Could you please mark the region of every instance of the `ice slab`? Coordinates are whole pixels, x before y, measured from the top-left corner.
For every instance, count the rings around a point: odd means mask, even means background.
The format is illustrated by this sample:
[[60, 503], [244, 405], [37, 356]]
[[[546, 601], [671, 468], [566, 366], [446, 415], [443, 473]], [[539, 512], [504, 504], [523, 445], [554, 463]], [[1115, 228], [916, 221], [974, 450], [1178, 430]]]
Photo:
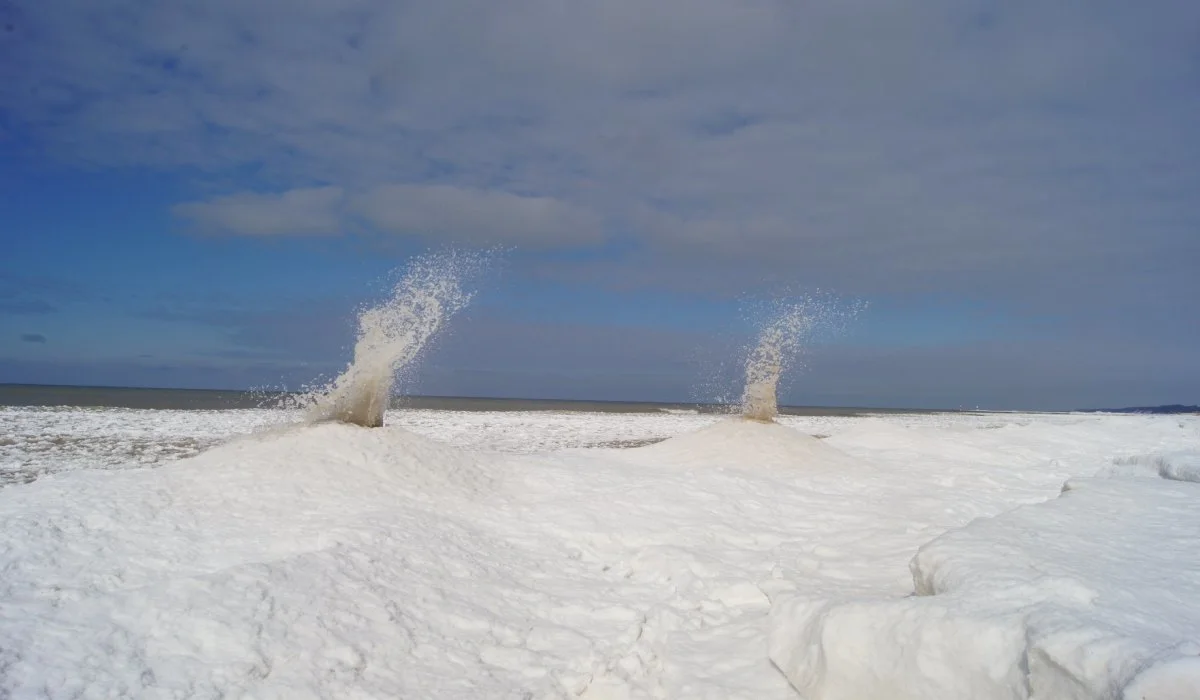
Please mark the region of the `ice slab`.
[[1137, 477], [1160, 478], [1182, 481], [1200, 482], [1200, 451], [1192, 450], [1181, 450], [1170, 452], [1114, 458], [1112, 464], [1100, 470], [1096, 475], [1103, 477]]
[[1200, 484], [1166, 479], [1105, 478], [1068, 480], [1060, 498], [969, 523], [926, 544], [911, 562], [916, 595], [898, 600], [842, 600], [793, 598], [774, 602], [769, 650], [773, 661], [807, 700], [843, 700], [886, 697], [895, 700], [1012, 700], [1030, 698], [1046, 700], [1177, 700], [1200, 697]]

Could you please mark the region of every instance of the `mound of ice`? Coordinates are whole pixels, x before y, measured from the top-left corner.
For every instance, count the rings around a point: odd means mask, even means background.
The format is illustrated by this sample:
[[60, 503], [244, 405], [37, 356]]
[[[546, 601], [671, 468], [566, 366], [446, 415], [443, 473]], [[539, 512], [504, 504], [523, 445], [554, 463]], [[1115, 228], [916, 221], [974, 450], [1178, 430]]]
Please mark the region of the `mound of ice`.
[[1139, 455], [1115, 458], [1110, 465], [1100, 470], [1095, 476], [1099, 477], [1157, 477], [1179, 481], [1200, 482], [1200, 451], [1177, 451], [1161, 454]]
[[765, 468], [826, 468], [835, 469], [860, 466], [858, 462], [843, 452], [826, 444], [822, 440], [777, 423], [735, 417], [719, 421], [709, 426], [651, 445], [626, 451], [630, 457], [637, 460], [651, 460], [656, 463], [683, 463], [690, 467], [703, 466]]
[[12, 586], [85, 590], [144, 585], [164, 575], [205, 573], [235, 564], [291, 555], [324, 546], [329, 532], [379, 509], [405, 502], [417, 505], [436, 496], [476, 500], [493, 489], [495, 482], [478, 457], [396, 428], [374, 431], [339, 423], [289, 429], [235, 440], [198, 456], [152, 470], [139, 469], [116, 472], [80, 472], [46, 477], [0, 499], [0, 558], [11, 575], [0, 593], [13, 594]]
[[162, 576], [210, 572], [238, 563], [282, 557], [327, 546], [329, 533], [370, 513], [402, 503], [417, 506], [434, 498], [475, 501], [494, 491], [497, 482], [481, 454], [465, 452], [396, 428], [373, 430], [342, 424], [325, 424], [287, 429], [238, 439], [200, 455], [159, 468], [106, 472], [90, 471], [45, 477], [0, 500], [0, 565], [9, 573], [8, 586], [0, 585], [0, 598], [15, 594], [14, 586], [60, 590], [104, 590], [144, 585]]
[[[903, 427], [877, 447], [845, 437], [861, 419], [784, 416], [784, 426], [731, 422], [681, 436], [721, 418], [659, 414], [471, 413], [396, 411], [387, 420], [462, 446], [519, 451], [681, 435], [650, 449], [575, 449], [551, 454], [504, 455], [454, 448], [395, 429], [326, 424], [255, 435], [159, 469], [76, 472], [0, 489], [0, 696], [7, 700], [109, 697], [414, 698], [710, 698], [784, 700], [798, 696], [767, 658], [771, 603], [802, 595], [818, 611], [835, 599], [897, 599], [912, 589], [908, 562], [919, 545], [974, 518], [1054, 497], [1070, 474], [1089, 473], [1112, 456], [1195, 449], [1195, 420], [1118, 417], [1026, 417], [1031, 426], [978, 430], [982, 417], [954, 415], [893, 417]], [[1135, 578], [1102, 588], [1024, 552], [1021, 560], [983, 533], [958, 548], [1012, 561], [971, 564], [1007, 582], [1002, 566], [1047, 571], [1047, 580], [985, 590], [974, 575], [915, 600], [910, 617], [893, 615], [894, 602], [864, 604], [866, 624], [876, 623], [885, 641], [905, 632], [931, 639], [915, 661], [869, 635], [852, 636], [833, 623], [827, 640], [813, 624], [811, 645], [795, 654], [826, 654], [830, 678], [861, 656], [863, 676], [888, 677], [864, 694], [849, 684], [843, 697], [893, 698], [914, 667], [964, 684], [932, 697], [976, 698], [970, 669], [985, 663], [1019, 690], [1023, 618], [1005, 606], [1043, 594], [1029, 639], [1045, 639], [1051, 604], [1071, 608], [1097, 590], [1096, 614], [1142, 601], [1145, 620], [1171, 621], [1156, 632], [1130, 622], [1124, 635], [1162, 652], [1126, 688], [1158, 700], [1187, 694], [1195, 663], [1174, 629], [1196, 629], [1193, 613], [1175, 614], [1197, 585], [1194, 572], [1180, 567], [1153, 581], [1153, 567], [1181, 553], [1195, 538], [1195, 524], [1177, 499], [1159, 498], [1163, 511], [1108, 500], [1086, 509], [1091, 521], [1063, 534], [1075, 516], [1052, 509], [1041, 524], [1013, 526], [1018, 545], [1041, 531], [1065, 548], [1064, 565], [1093, 566], [1099, 541], [1149, 554], [1115, 560]], [[1200, 485], [1154, 479], [1102, 481], [1121, 488], [1197, 489]], [[128, 417], [130, 431], [160, 418], [151, 412]], [[1012, 645], [1010, 655], [989, 656], [997, 638]], [[1061, 503], [1086, 499], [1090, 481]], [[1079, 619], [1064, 615], [1062, 629], [1077, 629]], [[1073, 696], [1049, 691], [1040, 700]], [[804, 432], [833, 434], [817, 441]]]
[[[500, 693], [522, 687], [431, 649], [452, 649], [466, 624], [452, 611], [505, 610], [506, 595], [506, 557], [520, 570], [532, 570], [536, 564], [463, 514], [478, 511], [495, 492], [497, 456], [458, 450], [395, 428], [371, 429], [329, 423], [249, 437], [158, 469], [76, 472], [0, 491], [0, 693], [0, 697], [212, 697], [250, 694], [261, 697], [428, 697], [429, 685], [477, 687], [490, 682]], [[411, 673], [414, 658], [423, 659], [420, 673]]]
[[1196, 570], [1195, 543], [1200, 541], [1200, 485], [1166, 480], [1072, 480], [1058, 499], [974, 522], [924, 545], [911, 563], [917, 596], [898, 600], [833, 601], [794, 598], [777, 602], [772, 612], [771, 658], [803, 695], [814, 700], [884, 697], [900, 700], [1010, 700], [1032, 698], [1063, 700], [1176, 700], [1200, 697], [1200, 578]]
[[295, 426], [232, 441], [165, 470], [170, 474], [203, 472], [206, 481], [217, 474], [234, 475], [263, 484], [265, 479], [280, 478], [294, 485], [310, 481], [322, 488], [338, 483], [361, 485], [368, 484], [375, 489], [404, 492], [405, 496], [423, 498], [450, 487], [466, 495], [486, 493], [493, 488], [492, 477], [486, 466], [489, 460], [487, 453], [465, 450], [422, 436], [399, 427], [388, 427], [382, 430], [367, 430], [352, 424], [327, 423]]

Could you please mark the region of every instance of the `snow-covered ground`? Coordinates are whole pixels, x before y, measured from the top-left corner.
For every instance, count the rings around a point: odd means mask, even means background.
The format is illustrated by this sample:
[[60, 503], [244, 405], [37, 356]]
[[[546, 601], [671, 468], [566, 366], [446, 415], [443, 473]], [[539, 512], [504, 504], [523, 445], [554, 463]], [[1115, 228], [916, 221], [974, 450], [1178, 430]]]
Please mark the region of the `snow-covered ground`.
[[275, 411], [0, 410], [0, 513], [0, 697], [515, 698], [981, 698], [1143, 698], [1153, 700], [1200, 697], [1200, 483], [1200, 417], [980, 414], [785, 418], [776, 426], [705, 415], [394, 411], [383, 430], [337, 425], [291, 426]]

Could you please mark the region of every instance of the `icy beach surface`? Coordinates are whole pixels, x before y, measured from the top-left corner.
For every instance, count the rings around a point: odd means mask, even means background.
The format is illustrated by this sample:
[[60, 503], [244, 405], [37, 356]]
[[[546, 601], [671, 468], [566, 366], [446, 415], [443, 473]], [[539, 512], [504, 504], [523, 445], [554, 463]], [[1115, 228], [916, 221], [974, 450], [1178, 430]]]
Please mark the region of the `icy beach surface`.
[[786, 417], [776, 425], [694, 414], [472, 413], [393, 410], [380, 430], [333, 424], [290, 427], [279, 413], [0, 409], [0, 469], [23, 474], [0, 493], [0, 697], [523, 698], [867, 698], [874, 678], [895, 698], [1184, 698], [1198, 676], [1196, 557], [1184, 549], [1200, 535], [1199, 484], [1184, 480], [1200, 442], [1200, 420], [1193, 416], [1024, 415], [915, 415], [876, 417]]
[[778, 602], [772, 614], [771, 656], [807, 698], [970, 698], [983, 700], [1015, 698], [1177, 700], [1200, 697], [1200, 563], [1193, 550], [1200, 537], [1200, 484], [1165, 480], [1072, 479], [1060, 498], [970, 523], [923, 546], [911, 564], [917, 596], [900, 599], [817, 599], [798, 597]]

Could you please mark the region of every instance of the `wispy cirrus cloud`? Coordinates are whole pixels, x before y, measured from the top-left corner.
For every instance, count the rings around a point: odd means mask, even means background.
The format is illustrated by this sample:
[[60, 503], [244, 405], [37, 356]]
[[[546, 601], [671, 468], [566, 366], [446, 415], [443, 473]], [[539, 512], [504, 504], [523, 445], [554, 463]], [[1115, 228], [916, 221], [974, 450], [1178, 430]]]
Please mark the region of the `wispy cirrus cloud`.
[[536, 247], [558, 247], [597, 244], [602, 240], [602, 223], [598, 216], [586, 210], [547, 196], [523, 196], [501, 191], [454, 187], [447, 185], [380, 185], [352, 199], [351, 210], [382, 230], [462, 243], [472, 243], [480, 245], [513, 244]]
[[0, 269], [0, 314], [16, 316], [57, 314], [63, 306], [88, 298], [85, 290], [72, 280]]
[[0, 299], [0, 313], [12, 315], [39, 315], [55, 313], [59, 308], [41, 299]]
[[222, 196], [209, 200], [180, 203], [172, 211], [205, 231], [254, 236], [327, 235], [372, 229], [380, 232], [420, 237], [436, 241], [482, 245], [514, 244], [539, 248], [591, 245], [603, 241], [602, 221], [594, 213], [547, 196], [525, 196], [501, 191], [440, 185], [382, 184], [351, 193], [339, 187], [299, 188], [276, 194], [245, 192]]
[[278, 194], [241, 193], [223, 196], [207, 201], [182, 203], [172, 207], [175, 214], [196, 224], [201, 230], [257, 236], [302, 235], [317, 235], [338, 233], [341, 227], [339, 213], [344, 191], [337, 187], [297, 189]]

